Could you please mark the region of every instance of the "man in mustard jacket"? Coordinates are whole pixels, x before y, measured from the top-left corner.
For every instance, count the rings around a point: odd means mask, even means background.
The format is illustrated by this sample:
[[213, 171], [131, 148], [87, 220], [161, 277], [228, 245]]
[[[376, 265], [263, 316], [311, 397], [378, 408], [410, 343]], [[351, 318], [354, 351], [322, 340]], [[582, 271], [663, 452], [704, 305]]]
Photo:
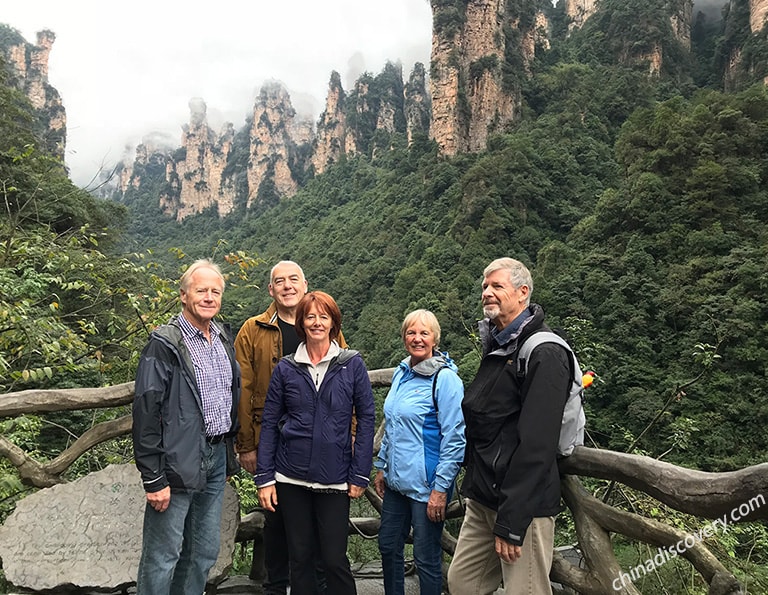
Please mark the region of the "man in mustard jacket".
[[[294, 327], [296, 308], [309, 287], [302, 268], [294, 261], [281, 261], [272, 267], [268, 289], [273, 301], [264, 313], [250, 318], [243, 324], [235, 340], [236, 357], [241, 367], [242, 389], [238, 415], [241, 423], [236, 446], [241, 466], [251, 474], [255, 473], [262, 417], [266, 395], [272, 373], [279, 360], [284, 356], [295, 352], [300, 342]], [[264, 535], [266, 580], [263, 585], [265, 595], [285, 595], [289, 582], [289, 557], [281, 510], [278, 505], [275, 512], [264, 511], [265, 517]], [[322, 570], [318, 568], [318, 585], [325, 584]], [[338, 341], [341, 347], [346, 347], [346, 343], [340, 334]], [[324, 587], [318, 586], [317, 593], [324, 593]]]

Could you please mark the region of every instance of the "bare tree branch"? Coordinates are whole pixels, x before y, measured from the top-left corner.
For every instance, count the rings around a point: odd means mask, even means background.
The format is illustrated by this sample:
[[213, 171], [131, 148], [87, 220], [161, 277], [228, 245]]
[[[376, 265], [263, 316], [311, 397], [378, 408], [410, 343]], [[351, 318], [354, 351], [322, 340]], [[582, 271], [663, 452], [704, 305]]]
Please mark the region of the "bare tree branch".
[[97, 388], [83, 388], [40, 390], [36, 389], [7, 393], [0, 400], [0, 417], [9, 417], [23, 414], [98, 408], [114, 407], [128, 404], [132, 402], [134, 394], [134, 382], [128, 382], [123, 384]]
[[40, 464], [30, 457], [20, 448], [3, 437], [0, 437], [0, 455], [6, 457], [16, 468], [23, 482], [29, 485], [41, 488], [53, 486], [60, 482], [59, 478], [48, 473]]
[[[574, 518], [579, 544], [589, 569], [585, 575], [575, 575], [582, 579], [580, 591], [583, 595], [603, 595], [609, 593], [617, 593], [623, 595], [640, 595], [639, 591], [630, 583], [626, 585], [619, 585], [621, 589], [614, 589], [613, 579], [619, 576], [622, 570], [615, 557], [609, 534], [591, 514], [585, 507], [584, 489], [577, 477], [567, 476], [561, 481], [563, 497]], [[564, 577], [563, 582], [568, 584]]]
[[753, 502], [760, 506], [752, 506], [748, 514], [741, 515], [740, 521], [768, 519], [768, 504], [765, 499], [768, 489], [768, 462], [730, 472], [714, 473], [688, 469], [647, 457], [585, 447], [577, 447], [571, 456], [561, 460], [560, 465], [561, 472], [571, 474], [618, 481], [650, 495], [667, 505], [681, 512], [713, 519], [729, 515], [742, 504]]
[[64, 472], [70, 465], [91, 448], [100, 443], [130, 433], [132, 426], [132, 416], [124, 416], [117, 419], [99, 423], [88, 430], [54, 460], [44, 465], [44, 469], [57, 475]]
[[[95, 388], [53, 389], [45, 390], [36, 389], [7, 393], [0, 400], [0, 417], [10, 417], [27, 413], [38, 413], [58, 411], [97, 408], [106, 408], [124, 405], [131, 403], [134, 396], [134, 382], [129, 382], [124, 384]], [[369, 377], [373, 386], [386, 386], [390, 384], [394, 368], [369, 371]]]
[[369, 378], [373, 386], [389, 386], [391, 383], [392, 377], [396, 368], [385, 368], [387, 369], [370, 370], [368, 371]]
[[[664, 563], [672, 558], [664, 555], [664, 551], [675, 557], [681, 556], [687, 559], [709, 584], [717, 574], [724, 578], [727, 574], [731, 578], [729, 590], [724, 593], [739, 592], [740, 586], [737, 580], [702, 543], [686, 532], [661, 522], [619, 509], [604, 503], [589, 494], [575, 477], [568, 475], [569, 490], [576, 492], [579, 503], [583, 510], [599, 523], [603, 528], [658, 547], [665, 550], [659, 554]], [[675, 549], [673, 555], [669, 548]]]

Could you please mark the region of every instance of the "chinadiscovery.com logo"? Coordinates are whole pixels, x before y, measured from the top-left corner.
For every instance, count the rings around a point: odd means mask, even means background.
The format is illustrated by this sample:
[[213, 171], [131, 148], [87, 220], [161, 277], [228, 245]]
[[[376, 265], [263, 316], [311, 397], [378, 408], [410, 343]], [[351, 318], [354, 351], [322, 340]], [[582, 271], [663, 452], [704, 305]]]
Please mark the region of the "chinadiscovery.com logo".
[[618, 577], [614, 579], [612, 585], [614, 590], [618, 591], [659, 568], [660, 566], [682, 554], [704, 540], [710, 538], [718, 532], [727, 533], [730, 524], [738, 522], [752, 513], [765, 504], [765, 499], [761, 493], [721, 517], [712, 521], [694, 533], [690, 533], [676, 543], [664, 548], [658, 548], [658, 552], [653, 558], [649, 558], [645, 563], [631, 568], [628, 573], [622, 572]]

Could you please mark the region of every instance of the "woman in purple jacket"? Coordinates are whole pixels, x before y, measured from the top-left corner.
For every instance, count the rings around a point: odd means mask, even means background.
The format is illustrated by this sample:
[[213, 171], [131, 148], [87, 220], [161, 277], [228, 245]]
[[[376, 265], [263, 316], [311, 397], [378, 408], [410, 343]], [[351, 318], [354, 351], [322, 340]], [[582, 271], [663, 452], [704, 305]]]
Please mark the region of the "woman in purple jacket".
[[[315, 551], [322, 555], [329, 595], [345, 595], [357, 593], [346, 553], [350, 499], [361, 497], [368, 483], [371, 468], [374, 430], [374, 399], [367, 370], [358, 352], [340, 348], [336, 341], [341, 327], [341, 313], [333, 297], [319, 290], [306, 294], [297, 307], [296, 328], [301, 342], [295, 354], [284, 357], [277, 365], [272, 375], [264, 408], [255, 479], [262, 508], [272, 511], [279, 500], [283, 513], [290, 557], [290, 582], [292, 595], [312, 595], [315, 590]], [[357, 421], [355, 439], [351, 432], [353, 409]]]

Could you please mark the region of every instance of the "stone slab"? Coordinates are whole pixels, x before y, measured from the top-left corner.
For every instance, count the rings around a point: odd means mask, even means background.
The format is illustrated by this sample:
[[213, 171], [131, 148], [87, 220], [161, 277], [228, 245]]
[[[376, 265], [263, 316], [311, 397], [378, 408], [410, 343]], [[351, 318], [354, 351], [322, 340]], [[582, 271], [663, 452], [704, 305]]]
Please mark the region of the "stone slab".
[[[17, 587], [34, 590], [117, 589], [135, 583], [141, 550], [143, 515], [146, 501], [139, 474], [135, 465], [113, 465], [72, 482], [46, 488], [22, 499], [0, 529], [0, 557], [6, 580]], [[237, 493], [227, 484], [222, 519], [221, 548], [218, 560], [209, 577], [211, 584], [220, 582], [231, 565], [240, 513]]]

